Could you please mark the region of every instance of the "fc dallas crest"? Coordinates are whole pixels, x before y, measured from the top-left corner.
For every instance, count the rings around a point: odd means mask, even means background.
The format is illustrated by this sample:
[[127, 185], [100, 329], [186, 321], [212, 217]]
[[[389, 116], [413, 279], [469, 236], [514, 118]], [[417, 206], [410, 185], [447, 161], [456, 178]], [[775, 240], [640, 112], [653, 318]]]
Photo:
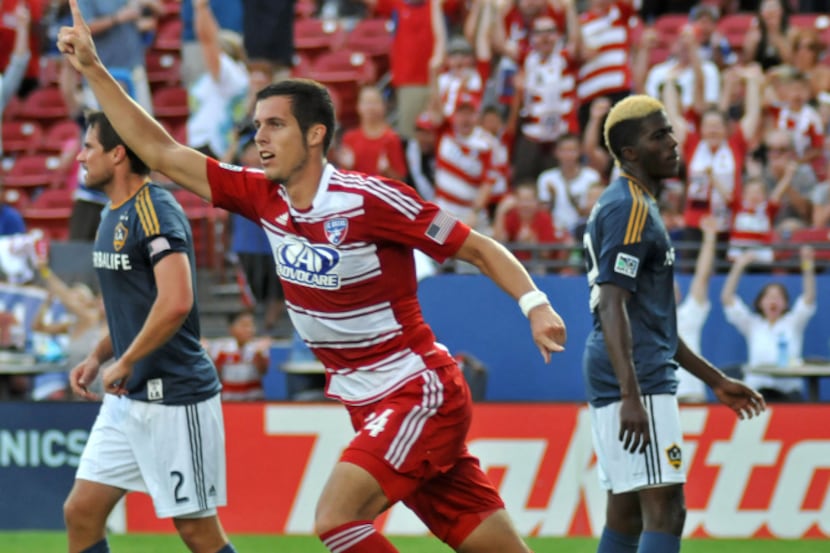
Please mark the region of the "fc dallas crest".
[[324, 230], [326, 238], [329, 242], [331, 244], [336, 246], [342, 243], [347, 233], [349, 224], [348, 219], [341, 217], [336, 218], [325, 221], [324, 226]]

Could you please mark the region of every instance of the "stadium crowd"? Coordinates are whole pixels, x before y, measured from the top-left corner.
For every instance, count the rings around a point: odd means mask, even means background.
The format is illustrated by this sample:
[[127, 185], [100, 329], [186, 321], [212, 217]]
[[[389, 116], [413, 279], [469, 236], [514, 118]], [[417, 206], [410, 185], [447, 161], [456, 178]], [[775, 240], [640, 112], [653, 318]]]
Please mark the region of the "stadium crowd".
[[[581, 273], [581, 241], [588, 214], [616, 171], [600, 130], [613, 102], [640, 91], [663, 100], [682, 149], [682, 178], [666, 182], [659, 200], [667, 228], [679, 246], [680, 270], [691, 270], [704, 235], [701, 220], [715, 219], [718, 266], [748, 258], [763, 271], [797, 257], [794, 244], [815, 243], [817, 264], [829, 257], [822, 246], [830, 231], [830, 140], [830, 1], [786, 0], [671, 2], [628, 0], [315, 0], [79, 0], [104, 63], [129, 93], [179, 139], [225, 162], [255, 163], [251, 122], [254, 94], [267, 83], [290, 76], [313, 78], [327, 85], [335, 101], [340, 128], [329, 158], [341, 168], [402, 180], [471, 226], [505, 243], [535, 272]], [[10, 235], [40, 227], [52, 240], [92, 240], [106, 196], [84, 186], [84, 174], [77, 160], [85, 111], [97, 107], [91, 91], [54, 48], [58, 28], [71, 20], [66, 0], [6, 0], [0, 4], [0, 108], [3, 114], [0, 232]], [[257, 301], [267, 303], [266, 332], [282, 314], [272, 257], [251, 245], [262, 243], [262, 229], [203, 206], [177, 194], [193, 225], [200, 265], [221, 266], [225, 241], [242, 264]], [[197, 234], [196, 223], [229, 227], [228, 238], [214, 241], [213, 228]], [[468, 266], [436, 267], [425, 263], [425, 273], [471, 270]]]

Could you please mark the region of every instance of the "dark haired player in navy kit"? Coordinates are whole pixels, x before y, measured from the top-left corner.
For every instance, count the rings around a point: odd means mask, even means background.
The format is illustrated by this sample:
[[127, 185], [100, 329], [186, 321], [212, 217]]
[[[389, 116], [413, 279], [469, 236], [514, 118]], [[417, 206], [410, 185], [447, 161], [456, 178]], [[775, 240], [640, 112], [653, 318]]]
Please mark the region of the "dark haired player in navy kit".
[[151, 496], [158, 517], [171, 517], [182, 539], [193, 553], [233, 553], [216, 514], [216, 507], [226, 504], [224, 433], [217, 370], [200, 345], [198, 315], [194, 300], [194, 257], [190, 227], [182, 209], [169, 192], [148, 180], [149, 169], [122, 141], [102, 112], [90, 114], [82, 151], [77, 157], [87, 171], [87, 186], [105, 191], [110, 200], [103, 212], [94, 245], [93, 262], [99, 278], [110, 332], [87, 358], [71, 371], [70, 382], [75, 393], [94, 400], [87, 387], [96, 377], [102, 364], [112, 358], [116, 361], [102, 373], [106, 394], [79, 464], [74, 486], [64, 506], [70, 553], [103, 553], [109, 551], [105, 534], [105, 521], [117, 502], [127, 491], [144, 491]]
[[762, 396], [738, 381], [729, 378], [691, 350], [678, 338], [673, 274], [674, 250], [655, 201], [662, 179], [676, 176], [680, 164], [675, 140], [661, 102], [647, 96], [630, 96], [614, 106], [605, 123], [605, 139], [622, 172], [601, 196], [590, 215], [584, 237], [585, 258], [594, 325], [585, 345], [584, 368], [601, 483], [608, 491], [606, 523], [597, 553], [677, 553], [685, 517], [684, 495], [685, 464], [676, 394], [678, 363], [711, 387], [719, 399], [742, 417], [756, 415], [764, 409]]

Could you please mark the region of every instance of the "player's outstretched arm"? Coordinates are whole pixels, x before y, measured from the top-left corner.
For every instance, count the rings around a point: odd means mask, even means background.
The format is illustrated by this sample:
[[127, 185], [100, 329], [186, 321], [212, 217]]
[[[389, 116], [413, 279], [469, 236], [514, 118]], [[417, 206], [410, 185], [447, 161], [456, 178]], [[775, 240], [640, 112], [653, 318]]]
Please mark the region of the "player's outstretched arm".
[[163, 127], [130, 98], [114, 78], [109, 74], [97, 55], [91, 33], [77, 5], [77, 0], [69, 0], [73, 22], [72, 27], [62, 27], [58, 35], [57, 47], [73, 67], [85, 76], [104, 112], [121, 138], [151, 169], [161, 172], [177, 183], [206, 199], [211, 200], [210, 188], [207, 179], [206, 156], [177, 142], [165, 131]]
[[758, 415], [765, 409], [765, 404], [762, 396], [756, 391], [739, 381], [728, 377], [705, 359], [691, 351], [682, 339], [678, 340], [678, 348], [675, 359], [680, 365], [704, 382], [712, 389], [719, 401], [737, 413], [741, 419], [748, 418]]
[[519, 302], [530, 322], [533, 338], [546, 362], [550, 361], [550, 354], [563, 351], [567, 336], [564, 322], [548, 301], [546, 295], [536, 288], [530, 276], [518, 260], [503, 246], [492, 239], [472, 231], [457, 253], [456, 257], [473, 264], [484, 274], [490, 278], [506, 292]]

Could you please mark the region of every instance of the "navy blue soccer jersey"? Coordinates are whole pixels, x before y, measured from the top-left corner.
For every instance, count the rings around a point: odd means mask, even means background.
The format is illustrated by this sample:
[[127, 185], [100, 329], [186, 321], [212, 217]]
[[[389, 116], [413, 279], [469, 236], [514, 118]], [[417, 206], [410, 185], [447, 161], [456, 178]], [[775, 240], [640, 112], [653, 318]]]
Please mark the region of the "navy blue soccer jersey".
[[654, 198], [633, 180], [624, 176], [613, 181], [599, 199], [588, 220], [584, 238], [584, 255], [590, 292], [590, 307], [593, 319], [593, 328], [587, 340], [583, 362], [588, 398], [592, 405], [599, 407], [620, 399], [619, 385], [607, 351], [597, 311], [600, 285], [611, 284], [629, 291], [631, 295], [626, 305], [632, 333], [634, 366], [642, 394], [674, 393], [677, 385], [675, 356], [678, 342], [673, 270], [674, 250]]
[[[181, 207], [169, 192], [155, 184], [148, 183], [129, 199], [117, 206], [108, 203], [103, 211], [94, 246], [93, 261], [100, 283], [115, 357], [119, 358], [129, 346], [144, 324], [157, 295], [154, 265], [170, 253], [182, 252], [188, 255], [195, 296], [195, 262], [189, 223]], [[160, 402], [166, 404], [191, 404], [207, 399], [220, 391], [220, 384], [215, 367], [201, 345], [198, 312], [195, 304], [182, 326], [168, 342], [135, 364], [133, 373], [127, 383], [128, 397], [136, 400]]]

